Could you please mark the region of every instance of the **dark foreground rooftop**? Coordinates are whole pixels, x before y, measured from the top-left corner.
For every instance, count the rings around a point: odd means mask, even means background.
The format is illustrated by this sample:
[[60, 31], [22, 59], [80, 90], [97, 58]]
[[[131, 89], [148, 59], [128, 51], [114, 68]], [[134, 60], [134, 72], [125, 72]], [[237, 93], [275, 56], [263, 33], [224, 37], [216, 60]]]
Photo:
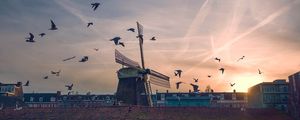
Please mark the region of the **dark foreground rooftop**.
[[284, 113], [278, 111], [273, 109], [247, 109], [246, 111], [242, 111], [239, 109], [234, 109], [195, 107], [156, 107], [152, 108], [146, 107], [112, 107], [90, 108], [65, 108], [39, 109], [25, 108], [21, 110], [17, 111], [10, 109], [0, 110], [0, 120], [34, 120], [38, 119], [45, 120], [292, 120], [289, 116]]

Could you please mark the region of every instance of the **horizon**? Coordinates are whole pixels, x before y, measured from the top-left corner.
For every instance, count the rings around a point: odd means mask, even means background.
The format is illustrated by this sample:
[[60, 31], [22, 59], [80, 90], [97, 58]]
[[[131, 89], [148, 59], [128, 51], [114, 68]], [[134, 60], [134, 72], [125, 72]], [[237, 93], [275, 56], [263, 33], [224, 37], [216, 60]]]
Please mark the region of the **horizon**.
[[[30, 87], [23, 87], [24, 93], [57, 91], [66, 92], [65, 85], [74, 84], [74, 90], [84, 94], [90, 91], [93, 94], [112, 94], [116, 92], [118, 81], [116, 71], [123, 67], [114, 61], [114, 52], [115, 48], [131, 59], [141, 64], [137, 35], [137, 32], [128, 32], [127, 28], [136, 28], [137, 21], [144, 26], [144, 45], [145, 66], [160, 72], [170, 77], [171, 87], [168, 92], [183, 92], [193, 88], [185, 83], [178, 91], [174, 83], [181, 81], [188, 83], [193, 83], [193, 78], [199, 78], [198, 83], [202, 92], [208, 84], [216, 92], [231, 92], [234, 88], [238, 92], [246, 92], [249, 87], [264, 82], [271, 82], [277, 79], [285, 79], [288, 83], [288, 76], [300, 71], [300, 22], [300, 13], [300, 2], [292, 0], [281, 1], [277, 0], [271, 2], [255, 0], [251, 1], [237, 1], [195, 0], [186, 1], [182, 0], [167, 0], [163, 1], [135, 0], [125, 1], [120, 0], [102, 1], [97, 10], [93, 11], [90, 5], [91, 1], [67, 0], [41, 1], [27, 0], [26, 2], [17, 0], [2, 0], [0, 6], [0, 33], [1, 37], [0, 44], [0, 83], [13, 83], [30, 81]], [[118, 36], [122, 37], [121, 41], [125, 43], [125, 47], [115, 45], [109, 40]], [[25, 42], [25, 38], [29, 36], [29, 32], [34, 34], [36, 42], [32, 43]], [[174, 77], [174, 70], [183, 69], [182, 78]], [[50, 31], [50, 19], [54, 21], [59, 30]], [[168, 89], [153, 85], [152, 92], [158, 91], [163, 92]], [[85, 62], [78, 62], [83, 56], [89, 56], [89, 60]], [[51, 75], [51, 71], [58, 71], [61, 70], [60, 76]], [[76, 55], [76, 58], [63, 62], [63, 60]], [[225, 68], [224, 74], [220, 74], [219, 68]], [[93, 26], [87, 27], [87, 22], [93, 22]], [[43, 32], [47, 34], [43, 38], [38, 35]], [[149, 39], [154, 36], [158, 39], [153, 42]], [[221, 62], [214, 60], [215, 57], [221, 58]], [[233, 88], [229, 85], [236, 82]], [[258, 73], [258, 69], [262, 71], [262, 75]], [[238, 59], [245, 55], [243, 60]], [[48, 79], [42, 78], [49, 75]], [[94, 51], [95, 47], [100, 51]], [[211, 78], [206, 77], [212, 74]]]

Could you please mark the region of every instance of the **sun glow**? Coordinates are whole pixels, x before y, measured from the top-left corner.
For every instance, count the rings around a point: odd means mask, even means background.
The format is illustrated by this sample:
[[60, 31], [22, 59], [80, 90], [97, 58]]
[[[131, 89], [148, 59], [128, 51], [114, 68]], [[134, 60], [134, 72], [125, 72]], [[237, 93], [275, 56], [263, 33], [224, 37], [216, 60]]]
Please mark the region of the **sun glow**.
[[258, 74], [250, 73], [243, 73], [245, 74], [240, 74], [232, 77], [233, 79], [233, 83], [237, 83], [236, 84], [234, 87], [235, 90], [236, 88], [236, 91], [241, 92], [247, 92], [249, 88], [255, 85], [264, 81], [264, 77]]

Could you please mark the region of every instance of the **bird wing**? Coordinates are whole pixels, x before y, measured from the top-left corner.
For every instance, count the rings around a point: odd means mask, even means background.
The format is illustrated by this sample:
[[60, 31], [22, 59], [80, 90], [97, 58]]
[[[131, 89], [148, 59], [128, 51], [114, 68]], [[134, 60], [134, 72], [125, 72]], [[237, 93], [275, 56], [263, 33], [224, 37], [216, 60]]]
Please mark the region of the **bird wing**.
[[51, 28], [56, 27], [55, 23], [51, 20], [50, 19], [51, 23], [51, 27], [53, 27]]
[[34, 38], [34, 35], [32, 33], [28, 33], [30, 34], [30, 39]]

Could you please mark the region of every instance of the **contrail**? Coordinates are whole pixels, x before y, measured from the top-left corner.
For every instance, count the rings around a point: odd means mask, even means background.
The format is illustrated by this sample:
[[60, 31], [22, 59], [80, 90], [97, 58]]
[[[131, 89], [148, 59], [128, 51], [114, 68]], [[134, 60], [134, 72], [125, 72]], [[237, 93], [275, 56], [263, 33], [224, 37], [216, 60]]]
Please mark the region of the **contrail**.
[[67, 0], [62, 0], [64, 1], [60, 0], [55, 0], [56, 4], [57, 3], [65, 9], [77, 17], [84, 23], [88, 23], [89, 22], [86, 18], [88, 17], [81, 15], [83, 14], [79, 14], [81, 13], [75, 8], [71, 6], [73, 6], [73, 2], [72, 4], [71, 2]]
[[229, 47], [236, 42], [240, 40], [244, 37], [255, 31], [260, 28], [271, 22], [283, 13], [287, 11], [290, 7], [288, 6], [286, 6], [273, 13], [266, 18], [262, 21], [253, 27], [249, 29], [245, 32], [241, 34], [221, 47], [215, 50], [215, 51], [216, 52], [202, 60], [202, 62], [205, 62], [210, 59], [218, 53]]
[[202, 24], [206, 17], [210, 9], [209, 5], [207, 8], [208, 1], [210, 0], [206, 0], [199, 9], [197, 14], [196, 16], [190, 25], [188, 30], [183, 39], [183, 40], [185, 44], [185, 45], [182, 51], [176, 55], [176, 57], [180, 56], [186, 52], [188, 50], [190, 42], [188, 41], [190, 41], [189, 37], [195, 32], [200, 24]]

